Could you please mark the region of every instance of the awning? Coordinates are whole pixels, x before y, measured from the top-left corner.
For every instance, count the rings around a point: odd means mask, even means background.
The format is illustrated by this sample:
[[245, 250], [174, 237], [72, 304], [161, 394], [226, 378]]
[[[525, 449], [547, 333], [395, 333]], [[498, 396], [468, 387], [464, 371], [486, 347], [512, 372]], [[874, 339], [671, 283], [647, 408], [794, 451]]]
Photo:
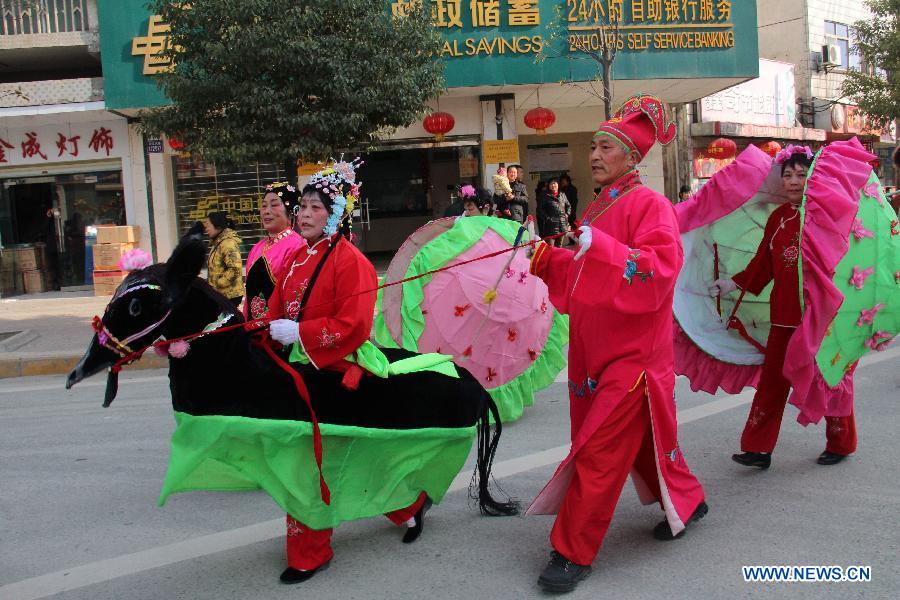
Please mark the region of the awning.
[[826, 138], [826, 130], [801, 127], [780, 127], [728, 122], [712, 121], [708, 122], [691, 124], [691, 135], [695, 137], [717, 137], [721, 136], [728, 137], [777, 139], [803, 141], [815, 141], [824, 142]]

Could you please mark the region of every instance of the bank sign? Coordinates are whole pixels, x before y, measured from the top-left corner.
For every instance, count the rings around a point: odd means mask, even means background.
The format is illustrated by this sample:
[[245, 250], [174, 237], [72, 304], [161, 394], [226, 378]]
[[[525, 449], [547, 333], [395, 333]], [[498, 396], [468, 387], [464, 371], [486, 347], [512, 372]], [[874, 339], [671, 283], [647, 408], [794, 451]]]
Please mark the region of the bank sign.
[[[617, 79], [748, 78], [758, 75], [758, 55], [755, 0], [395, 0], [386, 3], [394, 16], [406, 15], [413, 3], [423, 1], [430, 10], [432, 22], [445, 38], [440, 53], [445, 65], [445, 79], [449, 88], [585, 81], [597, 76], [597, 62], [583, 59], [606, 44], [614, 44], [618, 51], [612, 75]], [[106, 104], [112, 108], [138, 108], [164, 104], [168, 101], [156, 87], [153, 74], [170, 67], [156, 56], [167, 44], [167, 25], [146, 11], [146, 0], [98, 2]]]

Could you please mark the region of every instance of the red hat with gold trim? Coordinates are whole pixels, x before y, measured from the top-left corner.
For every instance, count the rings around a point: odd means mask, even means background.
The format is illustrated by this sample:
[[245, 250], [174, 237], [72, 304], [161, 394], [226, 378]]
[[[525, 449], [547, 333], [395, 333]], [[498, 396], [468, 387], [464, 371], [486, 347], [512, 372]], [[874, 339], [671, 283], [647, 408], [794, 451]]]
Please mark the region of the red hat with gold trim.
[[664, 106], [661, 100], [654, 96], [642, 94], [628, 99], [612, 118], [600, 125], [594, 136], [606, 135], [611, 137], [621, 144], [628, 150], [637, 151], [643, 159], [657, 141], [664, 145], [670, 143], [676, 135], [676, 127], [674, 123], [666, 123], [666, 115]]

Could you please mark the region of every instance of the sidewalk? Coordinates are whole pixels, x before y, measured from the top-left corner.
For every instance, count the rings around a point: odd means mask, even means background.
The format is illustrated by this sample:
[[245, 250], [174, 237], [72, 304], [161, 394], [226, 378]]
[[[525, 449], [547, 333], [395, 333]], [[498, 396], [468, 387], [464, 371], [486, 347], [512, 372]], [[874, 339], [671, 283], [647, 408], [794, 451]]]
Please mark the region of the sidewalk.
[[[24, 295], [0, 299], [0, 378], [40, 375], [64, 375], [72, 369], [86, 350], [93, 334], [91, 323], [93, 316], [102, 314], [110, 296], [95, 297], [91, 292], [48, 292], [40, 294]], [[167, 361], [149, 352], [144, 358], [128, 368], [167, 368]]]
[[[71, 292], [54, 291], [43, 293], [0, 298], [0, 378], [5, 378], [38, 375], [65, 375], [73, 368], [84, 353], [93, 335], [91, 323], [93, 316], [102, 314], [111, 297], [107, 296], [94, 297], [91, 291]], [[148, 351], [142, 358], [124, 369], [168, 368], [168, 360]], [[378, 276], [383, 276], [391, 256], [377, 256], [373, 259]]]

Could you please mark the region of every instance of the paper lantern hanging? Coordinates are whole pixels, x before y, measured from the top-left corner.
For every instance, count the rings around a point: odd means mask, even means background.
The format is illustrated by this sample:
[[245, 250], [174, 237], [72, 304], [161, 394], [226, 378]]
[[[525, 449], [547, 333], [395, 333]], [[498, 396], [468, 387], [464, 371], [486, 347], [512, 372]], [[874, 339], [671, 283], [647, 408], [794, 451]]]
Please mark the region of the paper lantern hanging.
[[423, 121], [423, 127], [429, 133], [435, 136], [435, 140], [439, 142], [443, 141], [445, 135], [455, 127], [455, 119], [451, 114], [439, 111], [428, 115]]
[[719, 159], [726, 159], [733, 158], [737, 152], [737, 147], [735, 141], [725, 138], [718, 138], [710, 143], [707, 148], [707, 153], [710, 158]]
[[547, 129], [555, 123], [556, 117], [555, 113], [550, 109], [539, 106], [528, 111], [524, 117], [524, 124], [530, 128], [535, 129], [537, 134], [541, 135], [545, 134]]
[[782, 146], [777, 141], [769, 141], [764, 143], [759, 146], [761, 150], [773, 158], [782, 150]]
[[181, 152], [187, 145], [181, 140], [177, 138], [173, 137], [168, 137], [168, 144], [171, 149], [176, 152]]

